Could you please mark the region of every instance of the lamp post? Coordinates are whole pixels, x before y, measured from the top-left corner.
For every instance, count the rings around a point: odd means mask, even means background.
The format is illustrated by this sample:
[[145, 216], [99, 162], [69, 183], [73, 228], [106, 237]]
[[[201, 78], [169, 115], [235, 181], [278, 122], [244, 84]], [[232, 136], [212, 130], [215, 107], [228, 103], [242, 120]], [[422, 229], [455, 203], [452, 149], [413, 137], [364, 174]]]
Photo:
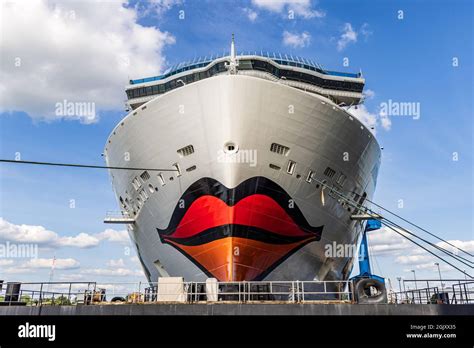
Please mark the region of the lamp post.
[[398, 283], [399, 283], [399, 287], [400, 299], [401, 303], [403, 302], [403, 298], [401, 286], [401, 277], [397, 277]]
[[434, 263], [434, 265], [436, 265], [438, 269], [439, 276], [441, 285], [441, 289], [444, 290], [444, 285], [442, 281], [442, 275], [441, 277], [440, 267], [438, 262]]
[[416, 274], [415, 270], [411, 270], [412, 273], [413, 271], [414, 276], [415, 286], [415, 290], [417, 290]]

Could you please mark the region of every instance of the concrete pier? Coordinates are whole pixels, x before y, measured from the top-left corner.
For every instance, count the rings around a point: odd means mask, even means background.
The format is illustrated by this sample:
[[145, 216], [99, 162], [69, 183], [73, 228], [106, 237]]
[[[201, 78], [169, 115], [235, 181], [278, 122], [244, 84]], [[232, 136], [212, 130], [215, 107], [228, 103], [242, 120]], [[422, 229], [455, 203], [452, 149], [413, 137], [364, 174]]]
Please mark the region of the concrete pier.
[[0, 316], [13, 315], [47, 316], [54, 315], [116, 315], [120, 316], [151, 315], [203, 315], [207, 316], [220, 315], [228, 315], [232, 316], [241, 315], [316, 315], [339, 316], [386, 315], [424, 315], [428, 316], [451, 315], [474, 315], [474, 305], [448, 305], [426, 304], [380, 304], [370, 305], [341, 303], [337, 304], [314, 304], [310, 303], [300, 304], [272, 304], [260, 303], [256, 304], [248, 303], [244, 304], [232, 303], [190, 304], [154, 304], [87, 305], [67, 306], [0, 306]]

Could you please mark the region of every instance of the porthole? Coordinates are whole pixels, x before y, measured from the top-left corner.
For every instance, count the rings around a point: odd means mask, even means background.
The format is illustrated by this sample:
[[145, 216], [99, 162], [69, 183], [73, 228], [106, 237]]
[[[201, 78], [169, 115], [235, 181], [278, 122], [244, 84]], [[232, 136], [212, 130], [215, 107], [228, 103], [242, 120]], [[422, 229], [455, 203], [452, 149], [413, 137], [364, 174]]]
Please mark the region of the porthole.
[[227, 142], [224, 146], [224, 152], [228, 154], [233, 154], [238, 152], [238, 145], [233, 142]]

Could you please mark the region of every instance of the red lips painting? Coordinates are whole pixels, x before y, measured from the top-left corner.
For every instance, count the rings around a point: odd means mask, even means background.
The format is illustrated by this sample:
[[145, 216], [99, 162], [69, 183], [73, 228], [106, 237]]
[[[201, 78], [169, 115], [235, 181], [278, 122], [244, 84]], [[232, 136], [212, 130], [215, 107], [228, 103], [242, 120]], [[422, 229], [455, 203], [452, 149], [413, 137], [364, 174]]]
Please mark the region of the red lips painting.
[[210, 277], [214, 277], [221, 281], [261, 280], [286, 259], [303, 246], [311, 242], [320, 240], [323, 226], [313, 227], [309, 225], [299, 209], [286, 192], [271, 180], [261, 177], [254, 177], [243, 182], [233, 189], [228, 189], [216, 180], [209, 178], [203, 178], [194, 183], [182, 196], [180, 203], [175, 208], [168, 228], [163, 230], [157, 229], [162, 242], [173, 246], [187, 257]]

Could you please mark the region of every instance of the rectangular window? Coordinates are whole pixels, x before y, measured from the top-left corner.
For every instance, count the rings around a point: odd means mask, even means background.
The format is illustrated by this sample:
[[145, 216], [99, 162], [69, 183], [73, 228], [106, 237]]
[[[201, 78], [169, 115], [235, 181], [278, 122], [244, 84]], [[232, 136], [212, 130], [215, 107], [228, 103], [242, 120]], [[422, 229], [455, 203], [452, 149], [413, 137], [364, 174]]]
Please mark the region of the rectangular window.
[[162, 173], [159, 173], [158, 176], [158, 178], [162, 186], [166, 185], [165, 184], [165, 182], [164, 177]]
[[141, 187], [142, 184], [140, 180], [136, 177], [135, 177], [132, 182], [132, 184], [136, 191], [137, 190]]
[[290, 148], [276, 143], [272, 143], [270, 149], [270, 151], [278, 154], [286, 156], [289, 154]]
[[145, 181], [149, 179], [150, 179], [150, 174], [146, 171], [145, 171], [139, 176], [141, 177], [143, 181]]
[[177, 177], [180, 177], [182, 175], [181, 170], [179, 164], [175, 163], [174, 165], [173, 163], [173, 167], [176, 169]]
[[287, 169], [287, 173], [291, 175], [293, 175], [294, 171], [295, 171], [296, 163], [296, 162], [290, 160], [288, 163]]
[[324, 172], [324, 174], [330, 178], [332, 178], [336, 172], [335, 170], [329, 167], [327, 167]]
[[336, 182], [341, 186], [343, 186], [346, 180], [346, 176], [345, 175], [341, 173], [339, 177]]
[[177, 150], [177, 154], [178, 153], [180, 157], [183, 157], [191, 155], [193, 152], [194, 154], [194, 149], [193, 145], [188, 145], [182, 148]]

